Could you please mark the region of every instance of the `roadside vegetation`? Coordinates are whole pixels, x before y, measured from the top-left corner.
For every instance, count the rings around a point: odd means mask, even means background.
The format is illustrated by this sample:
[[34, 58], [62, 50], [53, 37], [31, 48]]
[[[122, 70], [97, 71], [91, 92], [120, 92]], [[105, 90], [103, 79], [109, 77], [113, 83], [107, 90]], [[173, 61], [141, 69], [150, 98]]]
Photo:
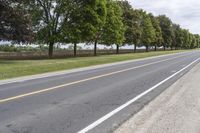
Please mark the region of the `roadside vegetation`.
[[120, 0], [117, 1], [113, 0], [39, 0], [0, 0], [0, 7], [2, 11], [0, 13], [0, 40], [11, 40], [17, 43], [23, 43], [28, 45], [29, 43], [42, 44], [46, 44], [48, 52], [49, 58], [53, 57], [54, 46], [58, 43], [69, 45], [73, 44], [74, 56], [77, 56], [77, 44], [81, 43], [91, 45], [94, 47], [94, 55], [98, 54], [96, 45], [101, 44], [109, 46], [116, 45], [116, 53], [119, 53], [119, 48], [124, 45], [130, 45], [134, 46], [134, 51], [136, 51], [136, 47], [145, 46], [148, 53], [150, 47], [155, 47], [155, 52], [158, 47], [163, 47], [164, 51], [166, 48], [177, 49], [192, 49], [200, 46], [200, 36], [196, 34], [192, 34], [189, 30], [181, 28], [180, 25], [173, 23], [167, 16], [163, 15], [156, 16], [141, 9], [136, 9], [130, 5], [128, 1]]
[[30, 51], [47, 51], [45, 50], [49, 47], [42, 46], [34, 47], [27, 45], [28, 46], [25, 45], [23, 46], [6, 44], [7, 45], [0, 45], [0, 53], [1, 51], [4, 52], [21, 52], [25, 51], [23, 52]]

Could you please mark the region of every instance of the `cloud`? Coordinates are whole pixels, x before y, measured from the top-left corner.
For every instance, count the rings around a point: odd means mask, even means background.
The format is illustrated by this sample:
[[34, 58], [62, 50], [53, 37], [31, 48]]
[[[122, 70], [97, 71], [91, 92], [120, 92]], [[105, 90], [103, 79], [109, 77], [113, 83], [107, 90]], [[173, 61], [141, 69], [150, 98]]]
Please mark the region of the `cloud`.
[[164, 14], [171, 18], [174, 23], [178, 23], [179, 24], [184, 28], [189, 29], [192, 33], [199, 34], [200, 34], [200, 1], [198, 0], [128, 0], [133, 6], [133, 7], [138, 9], [141, 8], [143, 9], [156, 15]]

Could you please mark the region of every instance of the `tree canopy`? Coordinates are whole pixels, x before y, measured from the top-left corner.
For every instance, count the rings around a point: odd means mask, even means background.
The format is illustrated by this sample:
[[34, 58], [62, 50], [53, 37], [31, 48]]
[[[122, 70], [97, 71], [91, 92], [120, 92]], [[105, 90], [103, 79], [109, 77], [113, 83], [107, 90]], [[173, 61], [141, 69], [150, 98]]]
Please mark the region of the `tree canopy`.
[[164, 49], [166, 47], [170, 47], [172, 44], [173, 35], [172, 22], [169, 18], [164, 15], [160, 15], [159, 17], [158, 15], [158, 18], [162, 32], [163, 39], [164, 41], [163, 40], [163, 45]]
[[146, 50], [155, 46], [155, 50], [159, 47], [175, 49], [188, 48], [196, 48], [200, 46], [200, 36], [197, 34], [193, 34], [187, 29], [182, 28], [179, 24], [173, 23], [170, 18], [165, 15], [154, 16], [153, 14], [145, 12], [141, 9], [136, 9], [127, 1], [121, 0], [117, 1], [113, 0], [0, 0], [0, 40], [11, 40], [20, 42], [33, 41], [40, 43], [46, 43], [49, 47], [49, 57], [53, 57], [53, 52], [54, 44], [59, 43], [74, 44], [74, 54], [76, 57], [76, 44], [81, 43], [94, 44], [94, 56], [97, 52], [97, 44], [100, 43], [106, 45], [116, 45], [117, 49], [121, 46], [127, 44], [134, 47], [134, 51], [136, 52], [136, 48], [140, 46], [146, 46]]
[[156, 31], [153, 26], [149, 15], [147, 15], [144, 11], [143, 15], [142, 28], [142, 41], [141, 39], [142, 44], [146, 46], [146, 51], [148, 51], [148, 49], [149, 45], [153, 43], [154, 41], [155, 43], [156, 37]]
[[[122, 11], [121, 7], [116, 3], [118, 2], [110, 1], [108, 2], [107, 3], [107, 10], [108, 8], [106, 22], [103, 28], [101, 38], [102, 42], [100, 42], [107, 45], [111, 45], [115, 44], [118, 47], [122, 45], [124, 40], [124, 35], [125, 29], [124, 25], [122, 21]], [[116, 49], [118, 50], [118, 48]], [[116, 52], [118, 53], [118, 51]]]
[[33, 33], [31, 29], [31, 23], [30, 16], [25, 9], [25, 8], [22, 7], [23, 1], [13, 0], [0, 0], [0, 40], [11, 40], [19, 42], [33, 41]]
[[157, 46], [161, 46], [163, 41], [162, 31], [160, 26], [159, 21], [157, 18], [158, 17], [154, 17], [152, 14], [149, 14], [153, 27], [155, 31], [155, 35], [153, 40], [151, 44], [151, 46], [155, 46], [155, 50], [157, 50]]

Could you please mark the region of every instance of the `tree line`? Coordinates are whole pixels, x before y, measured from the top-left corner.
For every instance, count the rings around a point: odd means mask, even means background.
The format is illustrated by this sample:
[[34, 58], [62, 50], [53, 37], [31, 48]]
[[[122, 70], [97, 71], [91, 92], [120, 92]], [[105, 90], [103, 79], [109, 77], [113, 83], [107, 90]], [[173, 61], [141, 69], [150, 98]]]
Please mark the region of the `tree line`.
[[115, 1], [117, 0], [0, 0], [0, 40], [11, 40], [19, 42], [35, 42], [48, 44], [49, 48], [49, 57], [53, 57], [53, 48], [56, 43], [66, 43], [64, 44], [72, 43], [74, 46], [74, 56], [76, 56], [77, 46], [78, 43], [86, 43], [94, 46], [94, 55], [97, 55], [97, 44], [112, 45], [116, 45], [116, 53], [119, 53], [119, 47], [125, 45], [133, 45], [135, 53], [138, 46], [145, 46], [147, 53], [150, 47], [154, 47], [156, 52], [157, 47], [163, 47], [164, 51], [166, 48], [177, 49], [185, 48], [186, 49], [200, 47], [200, 36], [197, 34], [192, 34], [189, 30], [181, 28], [181, 26], [172, 22], [167, 16], [163, 15], [156, 16], [141, 9], [135, 9], [130, 5], [128, 1], [121, 0]]

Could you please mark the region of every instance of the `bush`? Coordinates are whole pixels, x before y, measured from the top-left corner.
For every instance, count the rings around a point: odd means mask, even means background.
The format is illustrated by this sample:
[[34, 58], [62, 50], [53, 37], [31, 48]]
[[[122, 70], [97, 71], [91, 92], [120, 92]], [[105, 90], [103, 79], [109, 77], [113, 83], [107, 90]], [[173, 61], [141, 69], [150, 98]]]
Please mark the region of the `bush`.
[[38, 47], [34, 47], [27, 45], [28, 46], [13, 45], [0, 45], [0, 51], [7, 52], [27, 52], [42, 51], [47, 51], [48, 49], [49, 48], [44, 46], [40, 45], [42, 46], [39, 45]]
[[12, 45], [0, 45], [0, 51], [9, 52], [17, 52], [18, 51], [16, 47]]

